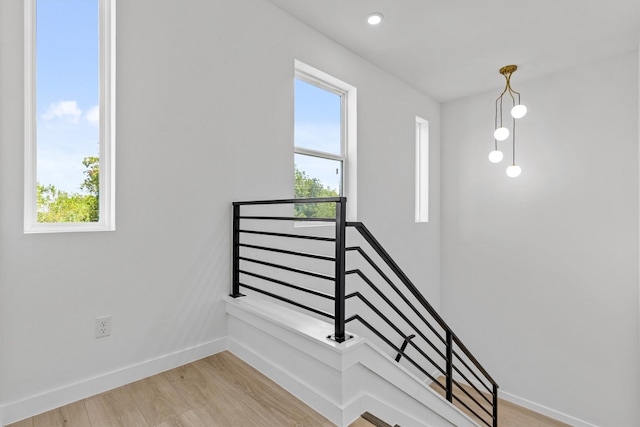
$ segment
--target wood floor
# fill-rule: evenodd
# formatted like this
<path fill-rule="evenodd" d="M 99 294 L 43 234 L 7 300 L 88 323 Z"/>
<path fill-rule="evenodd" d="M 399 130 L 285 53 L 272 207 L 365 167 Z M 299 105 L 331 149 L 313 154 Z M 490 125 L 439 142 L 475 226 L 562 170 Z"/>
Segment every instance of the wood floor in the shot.
<path fill-rule="evenodd" d="M 253 368 L 228 352 L 223 352 L 210 357 L 60 408 L 13 424 L 7 427 L 265 427 L 331 427 L 332 423 Z M 500 427 L 567 427 L 568 425 L 509 403 L 500 399 L 499 408 Z M 360 417 L 349 427 L 371 427 L 375 425 Z"/>
<path fill-rule="evenodd" d="M 213 356 L 63 407 L 11 425 L 11 427 L 166 427 L 258 427 L 330 427 L 332 423 L 260 373 L 227 351 Z"/>
<path fill-rule="evenodd" d="M 572 427 L 569 425 L 545 416 L 499 398 L 498 407 L 498 419 L 500 427 Z M 483 412 L 477 408 L 476 404 L 467 396 L 462 391 L 455 394 L 468 406 L 478 413 L 484 416 Z M 471 387 L 467 386 L 463 386 L 476 400 L 482 403 L 483 399 L 479 395 L 477 391 Z M 476 421 L 477 419 L 469 410 L 457 402 L 455 406 L 462 410 L 466 414 Z M 432 385 L 433 389 L 443 396 L 445 395 L 444 390 L 440 387 Z M 443 376 L 438 379 L 444 384 L 445 380 Z M 491 400 L 490 396 L 487 393 L 486 397 Z M 481 426 L 486 424 L 479 423 Z"/>

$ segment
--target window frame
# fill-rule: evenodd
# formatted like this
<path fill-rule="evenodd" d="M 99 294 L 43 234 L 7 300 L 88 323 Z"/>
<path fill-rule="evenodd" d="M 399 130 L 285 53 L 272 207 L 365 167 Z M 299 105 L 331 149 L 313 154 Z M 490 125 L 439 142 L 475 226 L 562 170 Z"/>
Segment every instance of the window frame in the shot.
<path fill-rule="evenodd" d="M 294 79 L 298 79 L 340 96 L 341 100 L 341 140 L 340 155 L 296 146 L 294 136 L 294 159 L 296 154 L 305 155 L 342 162 L 342 167 L 340 195 L 348 199 L 346 214 L 348 221 L 355 221 L 357 217 L 357 127 L 356 123 L 357 99 L 357 88 L 298 60 L 295 60 L 295 74 Z"/>
<path fill-rule="evenodd" d="M 415 121 L 415 223 L 428 223 L 429 219 L 429 121 L 416 116 Z"/>
<path fill-rule="evenodd" d="M 115 79 L 116 74 L 115 37 L 115 16 L 116 0 L 98 0 L 99 8 L 99 107 L 100 111 L 99 144 L 100 179 L 99 222 L 49 223 L 38 223 L 37 218 L 37 154 L 36 81 L 36 12 L 37 0 L 25 0 L 24 21 L 24 91 L 25 97 L 24 116 L 25 134 L 24 167 L 24 233 L 90 232 L 95 231 L 115 231 L 115 96 L 116 92 Z"/>

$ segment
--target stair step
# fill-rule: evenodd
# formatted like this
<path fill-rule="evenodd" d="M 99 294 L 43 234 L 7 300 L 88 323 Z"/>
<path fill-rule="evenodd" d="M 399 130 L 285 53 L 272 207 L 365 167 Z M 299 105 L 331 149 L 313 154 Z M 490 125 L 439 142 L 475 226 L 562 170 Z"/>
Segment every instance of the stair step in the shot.
<path fill-rule="evenodd" d="M 372 414 L 368 412 L 366 412 L 361 415 L 361 417 L 352 423 L 349 427 L 392 427 L 391 425 L 385 422 Z M 397 423 L 394 427 L 401 427 Z"/>

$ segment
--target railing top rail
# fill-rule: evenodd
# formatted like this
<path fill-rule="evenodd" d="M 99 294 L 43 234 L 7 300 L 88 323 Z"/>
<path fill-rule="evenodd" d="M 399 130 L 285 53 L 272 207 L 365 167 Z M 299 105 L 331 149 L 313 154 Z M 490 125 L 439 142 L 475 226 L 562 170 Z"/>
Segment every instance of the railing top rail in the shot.
<path fill-rule="evenodd" d="M 254 205 L 263 205 L 286 204 L 294 204 L 298 203 L 303 204 L 331 203 L 344 203 L 347 199 L 344 197 L 329 197 L 325 198 L 305 198 L 307 199 L 300 198 L 288 199 L 270 200 L 250 201 L 246 201 L 232 202 L 233 206 Z"/>
<path fill-rule="evenodd" d="M 414 296 L 423 306 L 441 327 L 446 331 L 451 334 L 452 339 L 471 361 L 493 385 L 498 385 L 495 381 L 471 353 L 444 320 L 424 297 L 391 257 L 368 229 L 362 222 L 347 222 L 346 226 L 356 228 L 378 254 L 389 266 Z"/>

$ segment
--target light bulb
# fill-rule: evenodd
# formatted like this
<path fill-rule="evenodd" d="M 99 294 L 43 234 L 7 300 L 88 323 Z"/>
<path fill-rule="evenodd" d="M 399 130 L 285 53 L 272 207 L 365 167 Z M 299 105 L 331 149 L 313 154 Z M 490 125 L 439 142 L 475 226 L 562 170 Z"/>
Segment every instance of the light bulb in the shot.
<path fill-rule="evenodd" d="M 495 150 L 490 152 L 488 157 L 491 163 L 498 163 L 502 161 L 503 157 L 503 153 L 502 152 L 498 150 Z"/>
<path fill-rule="evenodd" d="M 521 170 L 520 166 L 516 165 L 512 165 L 507 168 L 506 173 L 508 176 L 513 178 L 517 177 L 521 174 Z"/>
<path fill-rule="evenodd" d="M 527 107 L 524 105 L 521 104 L 514 106 L 511 111 L 511 113 L 512 117 L 517 119 L 521 118 L 525 116 L 527 112 Z"/>
<path fill-rule="evenodd" d="M 375 12 L 377 13 L 373 13 L 368 16 L 367 21 L 370 25 L 377 25 L 381 23 L 383 18 L 383 15 L 380 13 Z"/>
<path fill-rule="evenodd" d="M 508 131 L 510 130 L 505 127 L 501 127 L 497 129 L 496 129 L 494 133 L 494 138 L 498 141 L 502 141 L 506 140 L 509 136 L 510 132 Z"/>

